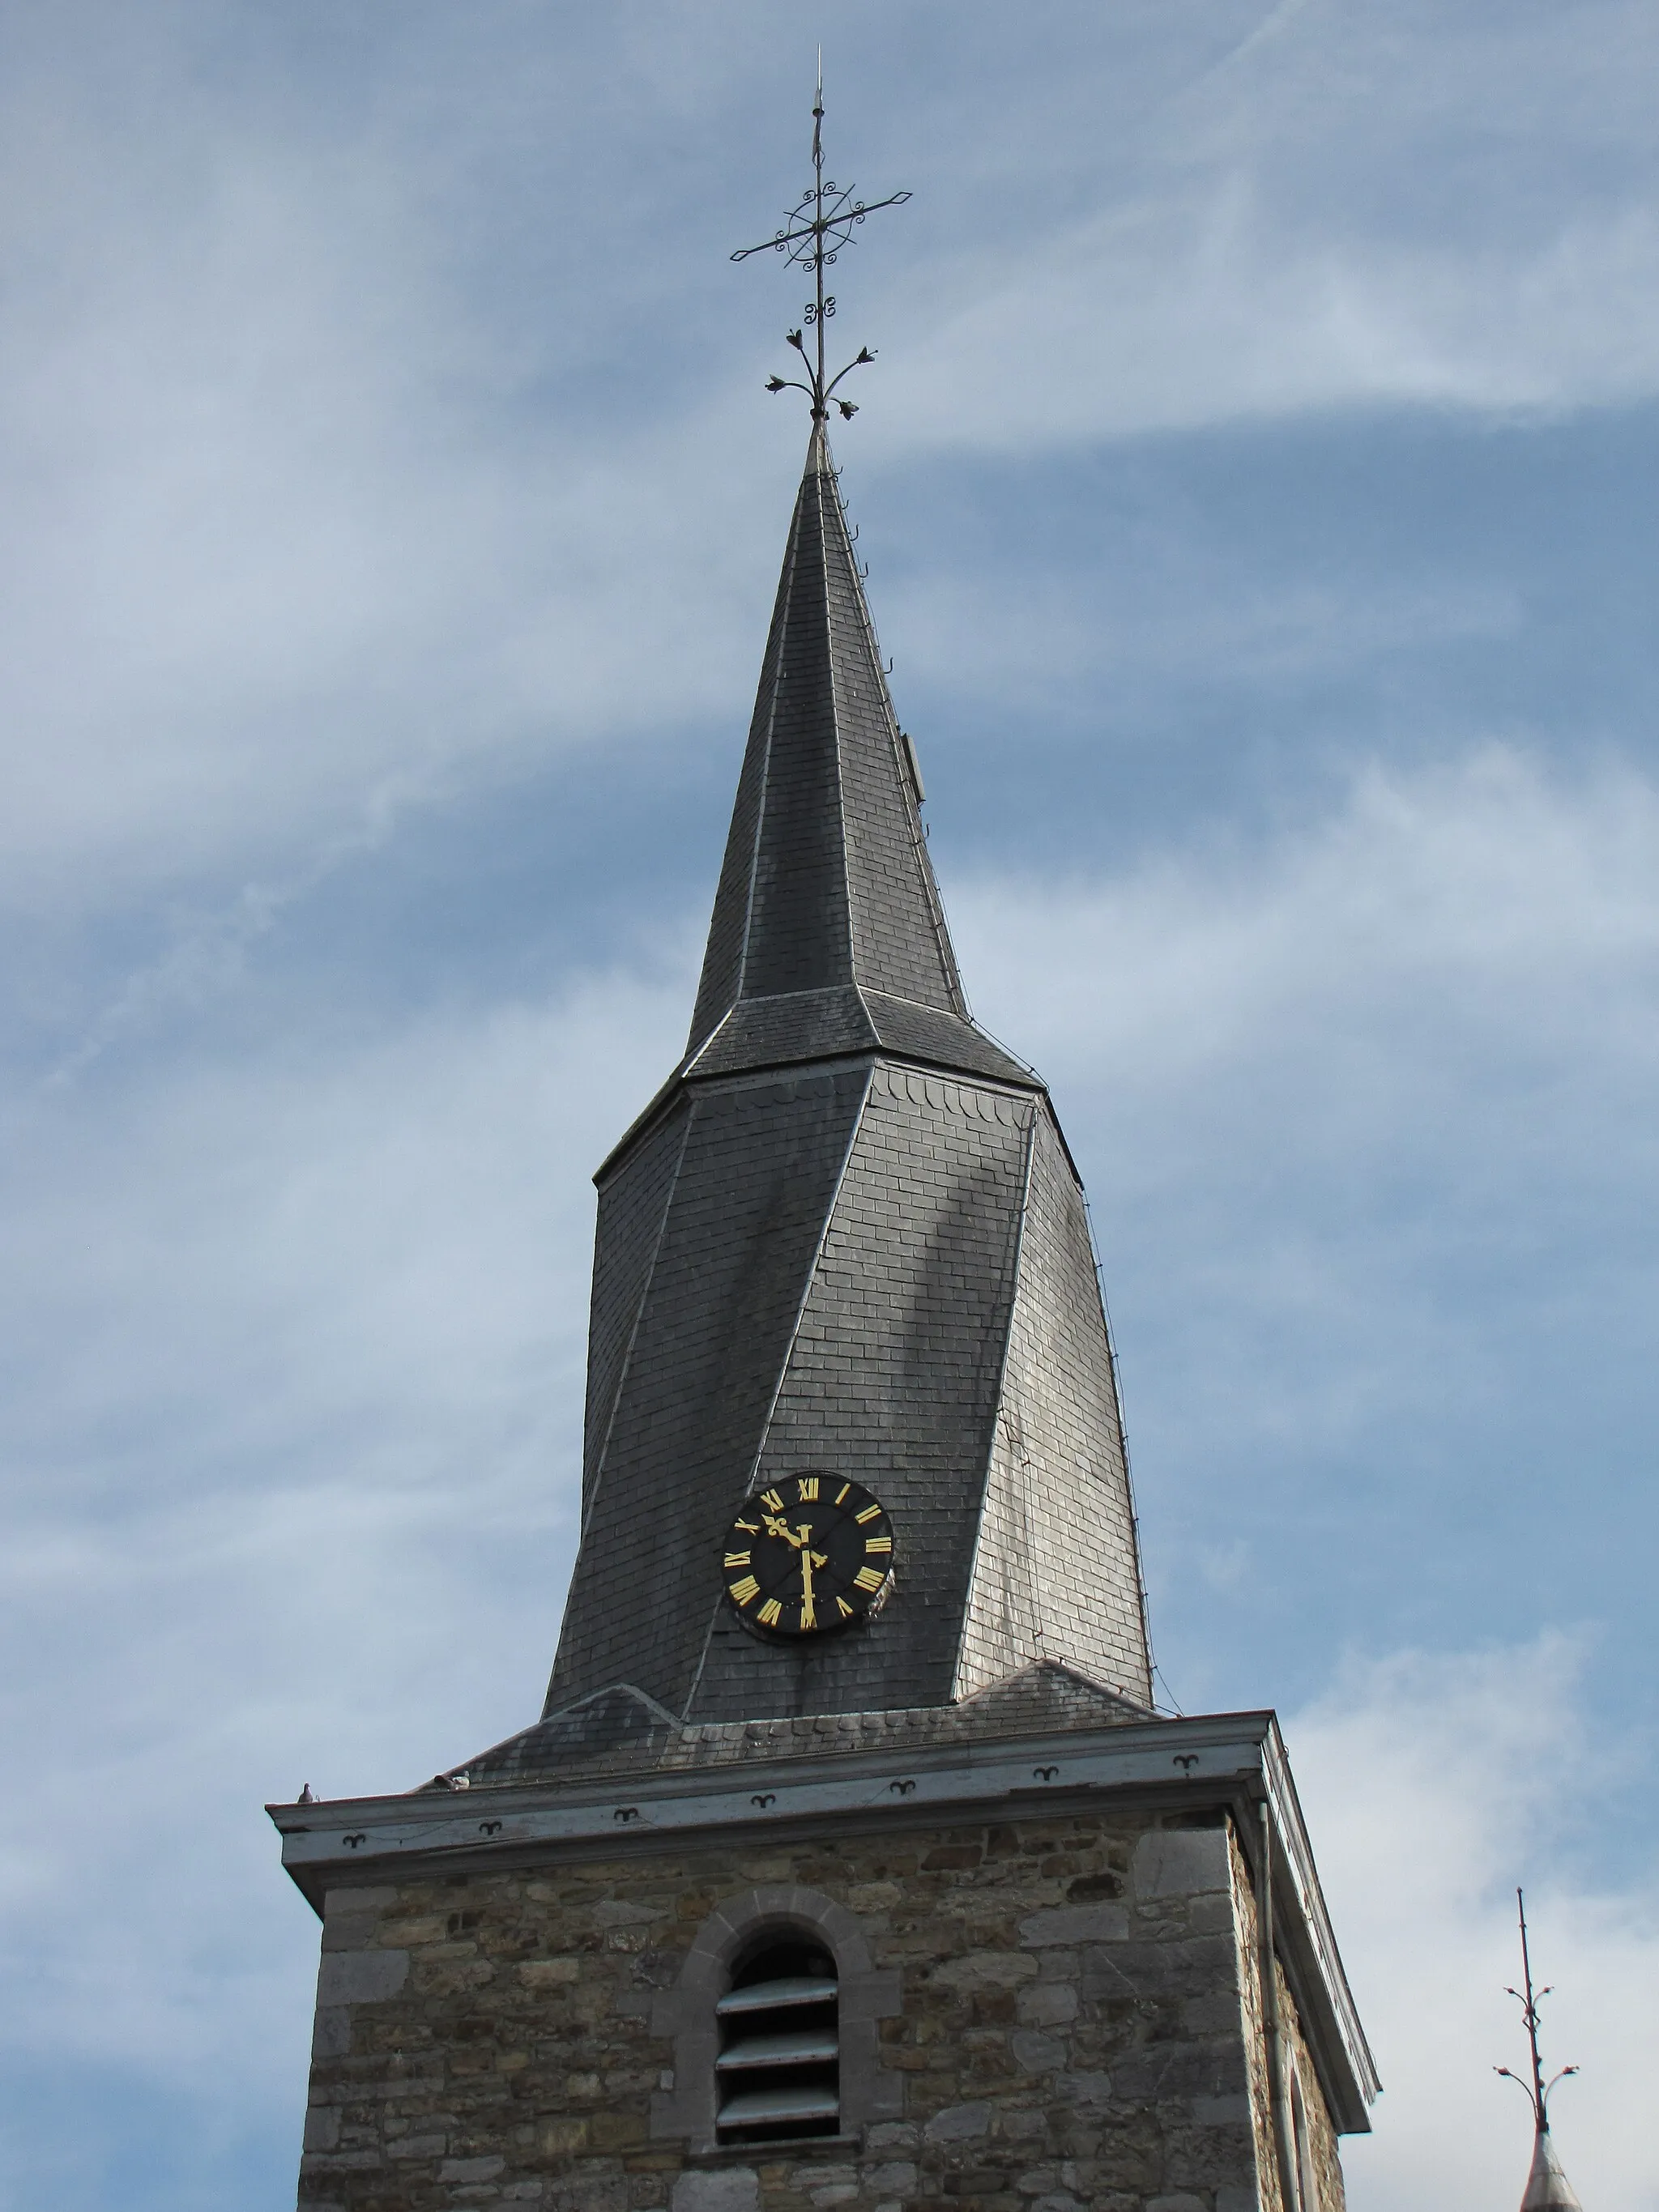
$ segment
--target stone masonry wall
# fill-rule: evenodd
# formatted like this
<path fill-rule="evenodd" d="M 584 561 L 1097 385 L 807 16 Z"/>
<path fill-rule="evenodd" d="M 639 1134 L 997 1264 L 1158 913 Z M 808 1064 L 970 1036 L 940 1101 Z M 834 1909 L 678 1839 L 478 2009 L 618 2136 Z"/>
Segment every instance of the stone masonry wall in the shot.
<path fill-rule="evenodd" d="M 1240 1965 L 1251 1958 L 1224 1826 L 1161 1826 L 1152 1815 L 1079 1816 L 841 1836 L 784 1847 L 632 1856 L 329 1892 L 301 2203 L 305 2212 L 446 2212 L 521 2206 L 575 2212 L 817 2212 L 842 2205 L 881 2212 L 937 2202 L 974 2212 L 1253 2212 L 1259 2201 Z M 672 2089 L 673 2043 L 650 2032 L 702 1922 L 724 1899 L 778 1882 L 810 1887 L 852 1913 L 878 1969 L 900 1972 L 901 2012 L 880 2022 L 882 2066 L 902 2078 L 902 2118 L 873 2123 L 850 2141 L 718 2152 L 651 2137 L 653 2095 Z M 1340 2181 L 1320 2212 L 1340 2212 Z"/>
<path fill-rule="evenodd" d="M 1238 1978 L 1243 2000 L 1252 2124 L 1261 2182 L 1261 2212 L 1285 2212 L 1273 2139 L 1260 1955 L 1260 1923 L 1250 1876 L 1236 1834 L 1229 1834 L 1229 1856 L 1239 1954 Z M 1303 2207 L 1303 2212 L 1346 2212 L 1345 2188 L 1337 2136 L 1326 2106 L 1288 1983 L 1275 1959 L 1279 2005 L 1287 2058 L 1297 2069 L 1303 2086 L 1317 2202 Z"/>

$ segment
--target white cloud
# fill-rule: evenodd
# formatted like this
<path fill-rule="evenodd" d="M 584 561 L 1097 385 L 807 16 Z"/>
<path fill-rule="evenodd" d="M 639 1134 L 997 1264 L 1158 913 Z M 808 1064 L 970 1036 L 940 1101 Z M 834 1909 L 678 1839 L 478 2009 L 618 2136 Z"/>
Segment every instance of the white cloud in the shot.
<path fill-rule="evenodd" d="M 1 32 L 0 638 L 9 671 L 7 897 L 36 914 L 120 914 L 173 948 L 136 970 L 58 1079 L 8 1107 L 5 1948 L 32 2000 L 8 2030 L 84 2080 L 138 2072 L 161 2088 L 210 2075 L 217 2128 L 297 2111 L 314 1931 L 285 1898 L 257 1800 L 315 1785 L 394 1788 L 522 1721 L 550 1658 L 568 1547 L 587 1262 L 587 1173 L 673 1060 L 690 992 L 657 973 L 566 979 L 556 1004 L 430 1014 L 363 1033 L 283 969 L 269 926 L 403 809 L 504 779 L 538 751 L 723 718 L 735 732 L 753 678 L 799 429 L 752 389 L 790 309 L 714 283 L 730 245 L 772 213 L 777 138 L 757 136 L 762 93 L 798 83 L 815 34 L 799 8 L 560 11 L 410 6 L 352 46 L 202 0 L 15 8 Z M 1347 805 L 1247 848 L 1220 842 L 1089 881 L 969 884 L 951 900 L 964 965 L 984 1011 L 1054 1082 L 1099 1211 L 1151 1259 L 1122 1324 L 1132 1353 L 1176 1304 L 1234 1316 L 1234 1332 L 1158 1387 L 1196 1455 L 1240 1436 L 1350 1436 L 1398 1407 L 1403 1375 L 1513 1395 L 1518 1356 L 1457 1274 L 1510 1237 L 1559 1237 L 1548 1294 L 1592 1310 L 1610 1344 L 1635 1331 L 1650 1271 L 1659 804 L 1648 783 L 1553 779 L 1498 745 L 1458 766 L 1361 779 Z M 1190 425 L 1377 405 L 1570 410 L 1659 387 L 1649 127 L 1650 14 L 1619 6 L 855 11 L 869 124 L 918 199 L 858 265 L 882 402 L 846 434 L 872 472 L 939 446 L 1030 453 Z M 1563 2100 L 1567 2162 L 1595 2212 L 1635 2212 L 1628 2122 L 1596 2099 L 1652 1962 L 1644 1900 L 1576 1881 L 1545 1845 L 1582 1783 L 1551 1645 L 1516 1662 L 1535 1729 L 1524 1745 L 1497 1659 L 1360 1668 L 1291 1731 L 1341 1931 L 1390 2085 L 1355 2212 L 1430 2197 L 1418 2142 L 1450 2159 L 1463 2205 L 1510 2172 L 1462 2166 L 1432 2057 L 1462 2053 L 1411 1991 L 1391 1947 L 1453 2021 L 1463 1994 L 1509 1979 L 1504 1844 L 1535 1838 L 1540 1931 L 1587 2077 Z M 1200 574 L 1179 627 L 1077 615 L 1015 576 L 997 605 L 1020 678 L 1126 661 L 1157 678 L 1186 656 L 1305 667 L 1422 638 L 1492 636 L 1525 611 L 1455 573 L 1395 570 L 1360 608 L 1316 586 L 1217 605 Z M 935 666 L 979 669 L 987 611 L 951 581 L 947 543 L 917 624 Z M 1207 1531 L 1198 1559 L 1212 1594 L 1248 1589 L 1264 1570 L 1231 1528 Z M 1515 2128 L 1477 2052 L 1468 2111 Z"/>
<path fill-rule="evenodd" d="M 1659 214 L 1646 207 L 1567 220 L 1548 237 L 1491 246 L 1286 234 L 1283 211 L 1266 206 L 1249 177 L 1233 173 L 1098 216 L 1069 234 L 1024 243 L 1004 266 L 953 270 L 952 292 L 974 304 L 933 316 L 931 337 L 906 345 L 892 374 L 895 424 L 878 434 L 886 447 L 939 442 L 992 452 L 1018 452 L 1228 422 L 1365 408 L 1435 406 L 1502 414 L 1550 412 L 1643 400 L 1659 385 Z"/>
<path fill-rule="evenodd" d="M 9 1759 L 29 1788 L 13 1794 L 0 1844 L 0 1942 L 33 1999 L 9 2023 L 37 2062 L 71 2055 L 188 2093 L 210 2056 L 216 2090 L 252 2115 L 302 2098 L 304 2022 L 315 1942 L 308 1911 L 285 1902 L 263 1798 L 405 1787 L 533 1717 L 553 1651 L 573 1538 L 592 1202 L 586 1176 L 672 1061 L 687 993 L 609 977 L 546 1006 L 506 1005 L 475 1020 L 446 1013 L 363 1038 L 276 1045 L 229 1065 L 169 1064 L 147 1080 L 61 1085 L 14 1128 L 1 1449 L 8 1468 L 9 1532 L 3 1562 Z"/>
<path fill-rule="evenodd" d="M 723 210 L 774 204 L 752 132 L 726 126 L 793 53 L 800 20 L 737 6 L 712 12 L 694 64 L 674 8 L 616 33 L 494 15 L 457 46 L 442 10 L 415 11 L 372 81 L 339 88 L 330 44 L 295 43 L 281 70 L 202 67 L 227 19 L 204 0 L 135 42 L 124 14 L 90 4 L 33 18 L 9 82 L 4 185 L 11 234 L 0 393 L 9 801 L 1 834 L 13 899 L 82 908 L 205 872 L 297 872 L 450 780 L 504 774 L 533 752 L 716 713 L 741 718 L 798 428 L 750 388 L 759 364 L 733 327 L 772 328 L 718 272 Z M 1061 11 L 1012 55 L 991 17 L 938 58 L 901 49 L 866 89 L 888 137 L 928 121 L 916 204 L 860 262 L 860 325 L 882 342 L 881 400 L 848 435 L 872 471 L 945 441 L 981 453 L 1067 447 L 1152 430 L 1374 405 L 1565 410 L 1648 396 L 1659 386 L 1659 218 L 1641 151 L 1642 18 L 1610 2 L 1512 24 L 1476 8 L 1403 12 L 1384 30 L 1356 7 L 1202 8 L 1177 27 L 1146 10 L 1114 32 Z M 661 271 L 672 337 L 651 331 L 651 245 L 688 221 L 709 281 Z M 547 196 L 548 257 L 526 257 L 525 192 Z M 711 103 L 692 174 L 677 149 L 696 100 Z"/>
<path fill-rule="evenodd" d="M 945 888 L 963 968 L 989 1028 L 1012 1039 L 1048 1079 L 1090 1192 L 1122 1363 L 1162 1662 L 1182 1702 L 1228 1705 L 1281 1691 L 1284 1672 L 1363 1613 L 1377 1640 L 1513 1632 L 1518 1618 L 1594 1623 L 1646 1643 L 1627 1539 L 1650 1512 L 1654 1260 L 1648 1229 L 1659 1195 L 1650 1107 L 1659 1069 L 1659 795 L 1625 771 L 1568 780 L 1498 747 L 1453 768 L 1362 775 L 1345 801 L 1256 843 L 1203 836 L 1106 881 L 1000 880 Z M 1626 1659 L 1602 1676 L 1598 1694 L 1616 1704 L 1632 1696 Z M 1577 1504 L 1540 1559 L 1538 1533 L 1564 1515 L 1564 1484 Z"/>
<path fill-rule="evenodd" d="M 881 436 L 1005 451 L 1314 411 L 1425 405 L 1490 412 L 1570 410 L 1650 398 L 1659 383 L 1659 209 L 1636 88 L 1652 74 L 1653 22 L 1620 1 L 1506 15 L 1475 7 L 1376 9 L 1328 1 L 1268 9 L 1212 64 L 1198 58 L 1235 12 L 1214 8 L 1191 26 L 1193 67 L 1170 95 L 1111 116 L 1115 161 L 1091 143 L 1051 83 L 1029 79 L 1012 92 L 1033 140 L 1048 121 L 1073 156 L 1065 217 L 1022 204 L 1017 235 L 994 215 L 1007 179 L 990 174 L 966 195 L 976 247 L 904 276 L 908 327 L 892 373 L 902 408 Z M 1143 33 L 1085 80 L 1093 90 L 1149 62 L 1157 41 Z"/>
<path fill-rule="evenodd" d="M 1607 1747 L 1595 1743 L 1578 1677 L 1580 1654 L 1568 1640 L 1548 1633 L 1528 1645 L 1352 1661 L 1324 1697 L 1286 1723 L 1287 1739 L 1345 1960 L 1386 2087 L 1373 2113 L 1375 2134 L 1344 2145 L 1352 2212 L 1451 2212 L 1519 2203 L 1531 2151 L 1530 2118 L 1520 2096 L 1491 2071 L 1500 2063 L 1524 2069 L 1525 2045 L 1510 1986 L 1520 1979 L 1514 1889 L 1524 1883 L 1538 1978 L 1557 1986 L 1545 2009 L 1546 2056 L 1583 2067 L 1553 2106 L 1559 2150 L 1582 2199 L 1603 2212 L 1648 2212 L 1659 2200 L 1659 2157 L 1650 2122 L 1651 1992 L 1659 1966 L 1659 1894 L 1650 1877 L 1629 1887 L 1597 1883 L 1573 1863 L 1585 1808 L 1605 1787 Z"/>
<path fill-rule="evenodd" d="M 964 963 L 994 1027 L 1004 1009 L 1032 1053 L 1066 1068 L 1068 1080 L 1166 1094 L 1232 1058 L 1297 1054 L 1295 1081 L 1341 1080 L 1347 1055 L 1363 1051 L 1384 1085 L 1397 1044 L 1431 1040 L 1437 1054 L 1449 1024 L 1472 1061 L 1501 1037 L 1507 1053 L 1553 1060 L 1595 1048 L 1648 1065 L 1645 1025 L 1632 1018 L 1659 979 L 1659 796 L 1639 774 L 1619 769 L 1571 781 L 1547 773 L 1515 748 L 1496 744 L 1444 766 L 1407 773 L 1366 768 L 1336 810 L 1259 844 L 1223 840 L 1166 853 L 1114 881 L 976 882 L 951 901 Z M 1389 1127 L 1395 1099 L 1371 1085 L 1350 1091 L 1340 1125 L 1332 1127 L 1324 1083 L 1304 1117 L 1346 1146 L 1355 1112 Z M 1404 1054 L 1396 1082 L 1430 1079 L 1421 1049 Z"/>

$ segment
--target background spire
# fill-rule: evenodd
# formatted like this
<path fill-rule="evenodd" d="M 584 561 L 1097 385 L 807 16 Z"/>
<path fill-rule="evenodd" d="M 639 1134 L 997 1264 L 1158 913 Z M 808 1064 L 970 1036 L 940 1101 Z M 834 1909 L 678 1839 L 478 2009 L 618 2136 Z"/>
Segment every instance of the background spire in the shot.
<path fill-rule="evenodd" d="M 1517 2082 L 1532 2106 L 1534 2122 L 1534 2154 L 1521 2212 L 1581 2212 L 1580 2203 L 1560 2165 L 1549 2134 L 1548 2099 L 1558 2082 L 1579 2072 L 1576 2065 L 1562 2069 L 1546 2082 L 1540 2050 L 1540 2007 L 1550 1987 L 1534 1990 L 1530 1970 L 1529 1944 L 1522 1889 L 1516 1887 L 1517 1909 L 1523 1969 L 1522 1988 L 1508 1990 L 1522 2006 L 1529 2046 L 1530 2079 L 1529 2082 L 1504 2066 L 1494 2069 L 1500 2076 Z"/>
<path fill-rule="evenodd" d="M 797 349 L 805 380 L 771 376 L 767 390 L 799 389 L 808 397 L 815 425 L 826 422 L 832 403 L 849 422 L 858 410 L 855 402 L 835 397 L 838 387 L 854 368 L 873 362 L 875 353 L 866 346 L 831 379 L 827 372 L 825 326 L 836 310 L 836 298 L 825 290 L 824 270 L 853 240 L 852 232 L 872 212 L 902 204 L 911 197 L 908 189 L 869 204 L 856 197 L 856 186 L 842 187 L 824 175 L 822 131 L 823 114 L 822 52 L 819 48 L 813 111 L 812 156 L 814 179 L 772 239 L 732 252 L 730 259 L 739 262 L 769 249 L 784 254 L 788 261 L 812 273 L 815 295 L 804 308 L 804 325 L 787 332 L 787 342 Z"/>

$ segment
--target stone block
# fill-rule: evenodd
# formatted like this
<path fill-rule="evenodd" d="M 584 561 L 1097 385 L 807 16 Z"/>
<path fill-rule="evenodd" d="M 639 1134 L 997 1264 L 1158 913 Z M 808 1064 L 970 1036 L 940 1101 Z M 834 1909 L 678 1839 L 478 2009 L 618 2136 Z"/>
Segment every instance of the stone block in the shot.
<path fill-rule="evenodd" d="M 866 2132 L 866 2147 L 872 2151 L 915 2149 L 920 2137 L 916 2126 L 902 2122 L 885 2122 L 872 2127 Z"/>
<path fill-rule="evenodd" d="M 866 2169 L 863 2185 L 872 2194 L 896 2193 L 902 2198 L 915 2190 L 918 2179 L 918 2167 L 915 2163 L 898 2161 L 878 2165 Z"/>
<path fill-rule="evenodd" d="M 1035 1960 L 1015 1954 L 981 1950 L 946 1962 L 935 1969 L 931 1979 L 935 1984 L 950 1989 L 1012 1988 L 1036 1977 L 1038 1969 Z"/>
<path fill-rule="evenodd" d="M 538 2127 L 537 2140 L 539 2149 L 545 2154 L 562 2154 L 583 2150 L 587 2145 L 589 2121 L 583 2117 L 562 2116 L 544 2119 Z"/>
<path fill-rule="evenodd" d="M 1231 1939 L 1212 1936 L 1199 1938 L 1141 1939 L 1092 1948 L 1084 1954 L 1078 1979 L 1085 2000 L 1100 2000 L 1126 1995 L 1139 1997 L 1203 1996 L 1237 1986 L 1237 1954 Z"/>
<path fill-rule="evenodd" d="M 1235 1923 L 1235 1905 L 1231 1892 L 1208 1892 L 1192 1896 L 1188 1902 L 1187 1922 L 1188 1930 L 1192 1935 L 1233 1934 Z"/>
<path fill-rule="evenodd" d="M 1173 2043 L 1152 2045 L 1127 2054 L 1114 2069 L 1120 2095 L 1131 2101 L 1210 2100 L 1242 2092 L 1243 2062 L 1237 2053 L 1204 2045 L 1188 2045 Z"/>
<path fill-rule="evenodd" d="M 1060 2039 L 1029 2029 L 1016 2029 L 1009 2039 L 1012 2054 L 1018 2065 L 1027 2073 L 1037 2074 L 1054 2072 L 1065 2065 L 1068 2056 L 1066 2044 Z"/>
<path fill-rule="evenodd" d="M 303 2148 L 307 2151 L 325 2151 L 336 2148 L 339 2142 L 343 2114 L 339 2107 L 313 2106 L 307 2109 L 303 2132 Z"/>
<path fill-rule="evenodd" d="M 465 2183 L 493 2181 L 505 2169 L 505 2158 L 497 2154 L 476 2156 L 446 2159 L 440 2168 L 439 2180 Z"/>
<path fill-rule="evenodd" d="M 1091 1905 L 1073 1905 L 1037 1912 L 1019 1921 L 1021 1944 L 1027 1948 L 1117 1942 L 1127 1938 L 1129 1932 L 1128 1907 L 1122 1904 L 1103 1903 Z"/>
<path fill-rule="evenodd" d="M 671 2199 L 672 2212 L 760 2212 L 759 2176 L 754 2168 L 733 2166 L 721 2169 L 686 2172 L 674 2181 Z"/>
<path fill-rule="evenodd" d="M 555 1957 L 522 1961 L 517 1967 L 517 1978 L 525 1987 L 533 1990 L 574 1985 L 580 1980 L 581 1962 L 574 1957 Z"/>
<path fill-rule="evenodd" d="M 1232 2126 L 1248 2126 L 1251 2120 L 1249 2096 L 1241 2092 L 1236 2094 L 1197 2097 L 1189 2100 L 1188 2112 L 1194 2124 L 1206 2127 Z"/>
<path fill-rule="evenodd" d="M 848 1892 L 848 1905 L 856 1914 L 884 1913 L 903 1902 L 904 1892 L 900 1884 L 886 1880 L 853 1885 Z"/>
<path fill-rule="evenodd" d="M 1137 1841 L 1131 1860 L 1132 1892 L 1137 1899 L 1152 1899 L 1230 1889 L 1227 1831 L 1218 1827 L 1193 1830 L 1156 1829 L 1146 1832 Z"/>
<path fill-rule="evenodd" d="M 649 1905 L 641 1902 L 613 1899 L 599 1900 L 592 1906 L 587 1916 L 592 1924 L 602 1929 L 647 1926 L 667 1917 L 668 1907 L 665 1905 Z"/>
<path fill-rule="evenodd" d="M 325 1924 L 345 1916 L 380 1913 L 402 1901 L 403 1892 L 393 1885 L 359 1886 L 346 1884 L 330 1888 L 325 1895 L 324 1912 Z"/>
<path fill-rule="evenodd" d="M 318 2007 L 325 2008 L 384 2002 L 398 1995 L 407 1981 L 410 1954 L 403 1948 L 325 1952 L 320 1963 L 318 1987 Z"/>
<path fill-rule="evenodd" d="M 952 2142 L 983 2137 L 988 2131 L 992 2117 L 992 2107 L 988 2101 L 974 2101 L 942 2110 L 927 2123 L 925 2132 L 927 2140 L 933 2142 Z"/>
<path fill-rule="evenodd" d="M 1067 2105 L 1076 2107 L 1098 2107 L 1110 2104 L 1113 2094 L 1113 2076 L 1103 2072 L 1074 2072 L 1061 2075 L 1055 2084 L 1056 2093 Z"/>

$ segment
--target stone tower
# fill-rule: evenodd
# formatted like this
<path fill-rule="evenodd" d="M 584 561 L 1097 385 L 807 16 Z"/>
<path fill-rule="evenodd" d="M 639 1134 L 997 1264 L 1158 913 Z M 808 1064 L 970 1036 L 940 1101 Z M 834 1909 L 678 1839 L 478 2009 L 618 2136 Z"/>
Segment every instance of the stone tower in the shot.
<path fill-rule="evenodd" d="M 1345 1981 L 1273 1715 L 1173 1719 L 1154 1711 L 1135 1530 L 1109 1343 L 1080 1187 L 1044 1084 L 969 1018 L 927 852 L 917 757 L 890 701 L 819 415 L 795 507 L 685 1056 L 599 1170 L 580 1547 L 542 1718 L 407 1796 L 272 1808 L 288 1868 L 324 1921 L 301 2205 L 307 2212 L 434 2212 L 526 2205 L 555 2212 L 891 2212 L 938 2200 L 971 2212 L 1341 2212 L 1338 2135 L 1363 2127 L 1377 2082 Z"/>

